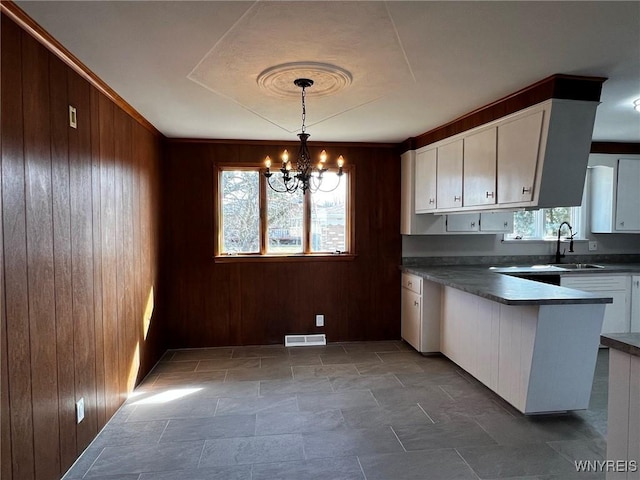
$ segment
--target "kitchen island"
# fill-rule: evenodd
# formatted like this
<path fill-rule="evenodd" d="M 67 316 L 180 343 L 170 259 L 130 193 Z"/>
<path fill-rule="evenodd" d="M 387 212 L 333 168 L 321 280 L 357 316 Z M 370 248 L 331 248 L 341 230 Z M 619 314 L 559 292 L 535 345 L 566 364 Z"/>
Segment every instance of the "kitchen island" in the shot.
<path fill-rule="evenodd" d="M 432 330 L 439 336 L 438 349 L 431 344 L 430 351 L 439 351 L 471 374 L 524 414 L 535 414 L 584 409 L 588 407 L 605 307 L 612 299 L 606 296 L 547 284 L 494 272 L 485 266 L 448 266 L 444 267 L 403 267 L 403 277 L 410 275 L 423 282 L 423 308 L 438 312 L 438 328 Z"/>
<path fill-rule="evenodd" d="M 601 343 L 609 347 L 609 382 L 607 440 L 607 460 L 613 461 L 614 468 L 607 472 L 606 480 L 640 480 L 640 333 L 629 333 L 625 334 L 607 334 L 601 336 Z"/>

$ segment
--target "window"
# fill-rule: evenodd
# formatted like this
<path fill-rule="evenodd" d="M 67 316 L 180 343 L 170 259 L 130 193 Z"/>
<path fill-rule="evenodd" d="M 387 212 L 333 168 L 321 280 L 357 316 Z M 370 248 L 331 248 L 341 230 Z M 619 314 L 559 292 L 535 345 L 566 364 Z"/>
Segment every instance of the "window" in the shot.
<path fill-rule="evenodd" d="M 348 253 L 352 249 L 349 186 L 352 179 L 352 170 L 345 169 L 342 178 L 338 177 L 336 171 L 328 171 L 324 174 L 323 189 L 334 189 L 328 193 L 320 191 L 303 195 L 301 191 L 291 194 L 274 192 L 268 185 L 260 167 L 220 166 L 218 172 L 218 233 L 216 245 L 216 256 L 259 255 L 273 256 Z"/>
<path fill-rule="evenodd" d="M 571 225 L 576 238 L 583 238 L 582 234 L 581 207 L 557 207 L 555 208 L 549 208 L 532 211 L 519 211 L 514 213 L 514 228 L 513 233 L 505 235 L 505 240 L 553 240 L 557 239 L 558 226 L 565 220 Z M 568 236 L 568 230 L 563 229 L 562 234 L 563 237 Z"/>

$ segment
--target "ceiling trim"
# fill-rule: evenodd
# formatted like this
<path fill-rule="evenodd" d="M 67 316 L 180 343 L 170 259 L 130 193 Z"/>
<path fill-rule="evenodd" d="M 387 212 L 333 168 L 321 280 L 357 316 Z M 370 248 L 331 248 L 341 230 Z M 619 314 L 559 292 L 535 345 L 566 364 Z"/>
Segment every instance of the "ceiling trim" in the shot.
<path fill-rule="evenodd" d="M 603 83 L 608 79 L 604 77 L 594 77 L 559 74 L 554 74 L 531 85 L 462 116 L 448 123 L 415 137 L 410 138 L 401 143 L 401 152 L 420 148 L 498 119 L 551 98 L 588 101 L 599 101 Z"/>
<path fill-rule="evenodd" d="M 300 146 L 300 141 L 259 140 L 229 139 L 210 139 L 188 138 L 167 138 L 167 144 L 220 144 L 243 145 L 274 146 L 290 147 L 291 148 Z M 332 142 L 311 141 L 307 142 L 309 147 L 342 147 L 347 148 L 351 147 L 360 148 L 377 148 L 396 149 L 399 144 L 393 143 L 357 142 Z"/>
<path fill-rule="evenodd" d="M 590 153 L 605 154 L 640 154 L 640 143 L 618 142 L 604 142 L 600 141 L 598 142 L 592 142 L 591 145 Z"/>
<path fill-rule="evenodd" d="M 34 38 L 99 91 L 112 101 L 140 124 L 153 133 L 158 136 L 163 136 L 154 126 L 101 79 L 27 14 L 11 0 L 0 0 L 0 12 L 7 15 L 10 18 L 20 27 Z"/>

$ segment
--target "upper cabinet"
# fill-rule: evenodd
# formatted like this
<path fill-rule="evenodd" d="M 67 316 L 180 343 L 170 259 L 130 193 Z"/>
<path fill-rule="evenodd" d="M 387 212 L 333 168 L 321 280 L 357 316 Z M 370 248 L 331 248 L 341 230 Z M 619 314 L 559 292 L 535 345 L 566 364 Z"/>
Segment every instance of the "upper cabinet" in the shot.
<path fill-rule="evenodd" d="M 417 150 L 416 174 L 413 178 L 416 203 L 414 213 L 446 213 L 506 209 L 575 206 L 581 203 L 597 103 L 592 101 L 551 99 Z M 433 199 L 434 183 L 436 195 Z"/>
<path fill-rule="evenodd" d="M 492 127 L 464 137 L 463 170 L 463 203 L 464 207 L 483 205 L 494 205 L 496 201 L 496 163 L 497 127 Z"/>
<path fill-rule="evenodd" d="M 591 208 L 591 232 L 596 233 L 640 233 L 640 171 L 640 158 L 619 158 L 613 166 L 601 165 L 590 167 L 590 193 L 589 197 Z"/>

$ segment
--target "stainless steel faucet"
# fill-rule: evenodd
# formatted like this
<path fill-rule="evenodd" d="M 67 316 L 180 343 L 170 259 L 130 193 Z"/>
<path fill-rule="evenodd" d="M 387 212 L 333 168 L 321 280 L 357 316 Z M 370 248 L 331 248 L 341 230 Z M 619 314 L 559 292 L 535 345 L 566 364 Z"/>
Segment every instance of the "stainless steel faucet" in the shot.
<path fill-rule="evenodd" d="M 566 249 L 562 254 L 560 251 L 560 245 L 561 231 L 563 226 L 565 225 L 569 228 L 570 234 L 569 238 L 570 238 L 569 250 L 570 254 L 574 252 L 573 247 L 573 240 L 574 234 L 573 234 L 571 225 L 567 221 L 563 221 L 558 228 L 557 247 L 555 257 L 555 263 L 557 264 L 561 263 L 561 259 L 565 256 Z"/>

